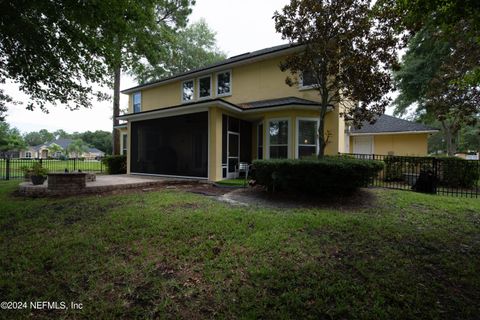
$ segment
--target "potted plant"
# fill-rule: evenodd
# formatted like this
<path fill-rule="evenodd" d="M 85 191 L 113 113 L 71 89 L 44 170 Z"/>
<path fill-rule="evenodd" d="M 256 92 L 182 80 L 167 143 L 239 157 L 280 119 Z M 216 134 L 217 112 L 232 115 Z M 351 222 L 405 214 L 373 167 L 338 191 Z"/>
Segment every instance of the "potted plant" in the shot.
<path fill-rule="evenodd" d="M 48 170 L 45 168 L 39 163 L 35 163 L 29 168 L 25 169 L 25 176 L 29 175 L 31 180 L 34 185 L 39 185 L 43 184 L 47 177 Z"/>

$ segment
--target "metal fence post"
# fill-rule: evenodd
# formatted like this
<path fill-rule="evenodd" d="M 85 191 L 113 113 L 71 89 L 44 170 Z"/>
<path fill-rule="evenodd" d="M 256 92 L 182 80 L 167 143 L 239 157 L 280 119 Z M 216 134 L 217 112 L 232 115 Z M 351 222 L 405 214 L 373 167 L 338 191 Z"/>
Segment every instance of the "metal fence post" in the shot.
<path fill-rule="evenodd" d="M 76 164 L 77 158 L 74 158 L 74 166 L 73 171 L 77 170 L 76 169 Z"/>
<path fill-rule="evenodd" d="M 10 180 L 10 158 L 6 158 L 6 175 L 5 173 L 6 180 Z"/>

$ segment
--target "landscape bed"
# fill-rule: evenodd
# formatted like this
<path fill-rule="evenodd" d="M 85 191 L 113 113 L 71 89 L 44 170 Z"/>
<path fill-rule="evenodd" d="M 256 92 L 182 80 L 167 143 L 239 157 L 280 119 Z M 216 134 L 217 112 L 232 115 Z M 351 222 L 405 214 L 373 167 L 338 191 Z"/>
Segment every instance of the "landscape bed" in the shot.
<path fill-rule="evenodd" d="M 83 310 L 0 310 L 0 318 L 17 319 L 83 318 L 88 319 L 182 318 L 187 319 L 217 318 L 410 319 L 477 319 L 480 309 L 480 201 L 379 189 L 367 190 L 372 196 L 370 205 L 342 210 L 334 205 L 320 209 L 268 209 L 256 206 L 238 207 L 219 202 L 212 198 L 175 189 L 52 199 L 28 199 L 14 195 L 19 182 L 0 182 L 0 237 L 2 244 L 0 255 L 0 289 L 3 301 L 62 301 L 82 303 Z"/>

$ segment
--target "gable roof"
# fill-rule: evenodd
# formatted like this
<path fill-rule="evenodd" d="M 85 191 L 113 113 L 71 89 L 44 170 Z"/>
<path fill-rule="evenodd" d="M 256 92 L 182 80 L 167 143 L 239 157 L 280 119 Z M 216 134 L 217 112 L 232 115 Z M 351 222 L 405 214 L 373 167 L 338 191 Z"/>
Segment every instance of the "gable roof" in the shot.
<path fill-rule="evenodd" d="M 55 140 L 39 145 L 30 147 L 36 151 L 38 151 L 42 148 L 47 148 L 51 146 L 52 144 L 56 144 L 60 146 L 62 149 L 66 150 L 70 144 L 74 141 L 73 139 L 63 138 Z M 88 152 L 93 153 L 100 153 L 104 154 L 104 152 L 96 148 L 92 148 L 88 147 Z"/>
<path fill-rule="evenodd" d="M 284 98 L 264 100 L 238 104 L 238 106 L 244 109 L 266 108 L 275 106 L 296 105 L 308 105 L 319 106 L 321 103 L 310 100 L 294 97 L 286 97 Z"/>
<path fill-rule="evenodd" d="M 298 44 L 285 44 L 267 48 L 234 56 L 218 62 L 199 68 L 194 69 L 155 81 L 150 82 L 126 89 L 120 92 L 126 94 L 140 90 L 156 86 L 170 82 L 179 80 L 183 78 L 187 78 L 196 76 L 207 71 L 220 71 L 219 68 L 223 69 L 247 62 L 249 60 L 253 60 L 263 58 L 274 55 L 280 52 L 297 49 L 302 46 Z"/>
<path fill-rule="evenodd" d="M 362 127 L 359 129 L 352 128 L 350 132 L 352 135 L 363 134 L 371 134 L 394 133 L 400 133 L 409 132 L 414 133 L 416 132 L 421 133 L 436 132 L 439 130 L 432 127 L 423 124 L 410 121 L 398 118 L 384 114 L 384 115 L 378 117 L 375 123 L 371 124 L 367 122 L 364 122 Z"/>

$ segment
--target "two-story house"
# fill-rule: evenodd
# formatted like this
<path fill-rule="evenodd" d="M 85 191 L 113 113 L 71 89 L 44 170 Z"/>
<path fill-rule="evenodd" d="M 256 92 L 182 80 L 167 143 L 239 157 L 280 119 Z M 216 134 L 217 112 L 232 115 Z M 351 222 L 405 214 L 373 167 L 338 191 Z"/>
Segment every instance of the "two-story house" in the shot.
<path fill-rule="evenodd" d="M 280 70 L 279 63 L 289 54 L 301 52 L 302 47 L 287 44 L 239 55 L 200 69 L 193 70 L 154 82 L 138 86 L 122 91 L 130 96 L 128 113 L 119 117 L 120 120 L 126 120 L 128 124 L 117 127 L 121 132 L 121 148 L 127 156 L 128 173 L 201 178 L 215 181 L 236 176 L 240 162 L 251 163 L 253 159 L 298 158 L 314 155 L 318 152 L 317 133 L 319 114 L 319 94 L 305 76 L 302 85 L 290 87 L 285 82 L 286 74 Z M 326 115 L 325 130 L 331 133 L 326 150 L 327 155 L 349 151 L 350 138 L 338 108 L 334 106 Z"/>

